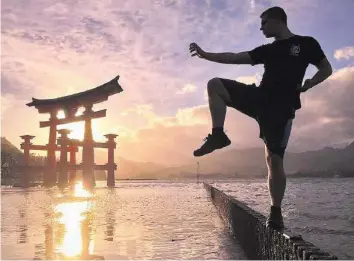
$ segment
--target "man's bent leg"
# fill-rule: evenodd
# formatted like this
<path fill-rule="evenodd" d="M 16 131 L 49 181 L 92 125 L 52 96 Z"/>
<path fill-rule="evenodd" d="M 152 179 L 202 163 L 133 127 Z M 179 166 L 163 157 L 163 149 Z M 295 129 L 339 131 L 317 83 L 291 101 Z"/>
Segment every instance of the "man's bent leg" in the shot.
<path fill-rule="evenodd" d="M 236 81 L 219 78 L 214 78 L 209 81 L 207 86 L 213 130 L 212 128 L 212 134 L 207 135 L 205 145 L 193 152 L 194 156 L 202 156 L 211 152 L 217 149 L 220 149 L 231 144 L 231 142 L 224 132 L 224 125 L 227 107 L 232 107 L 254 118 L 256 117 L 256 112 L 255 107 L 258 105 L 259 91 L 254 85 L 247 85 Z"/>
<path fill-rule="evenodd" d="M 212 134 L 208 136 L 205 140 L 206 142 L 198 149 L 193 152 L 194 156 L 199 157 L 212 152 L 217 149 L 220 149 L 227 146 L 231 144 L 231 142 L 224 132 L 224 125 L 227 107 L 227 104 L 231 103 L 230 95 L 220 79 L 218 78 L 212 78 L 208 83 L 207 88 L 209 100 L 209 106 L 211 114 L 212 122 Z"/>
<path fill-rule="evenodd" d="M 211 114 L 212 122 L 212 127 L 215 128 L 223 128 L 226 114 L 227 106 L 226 104 L 231 102 L 230 100 L 230 96 L 228 92 L 224 86 L 219 78 L 213 78 L 208 82 L 207 89 L 209 101 L 209 106 Z"/>

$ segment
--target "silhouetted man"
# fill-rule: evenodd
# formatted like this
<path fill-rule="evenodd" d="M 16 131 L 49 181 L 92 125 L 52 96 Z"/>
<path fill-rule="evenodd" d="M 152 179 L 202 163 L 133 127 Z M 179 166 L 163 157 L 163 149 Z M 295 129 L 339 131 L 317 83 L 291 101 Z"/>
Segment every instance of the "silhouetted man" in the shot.
<path fill-rule="evenodd" d="M 205 138 L 206 142 L 198 149 L 194 151 L 194 156 L 199 157 L 230 145 L 231 142 L 223 130 L 227 106 L 232 107 L 256 120 L 259 124 L 260 136 L 265 144 L 265 156 L 268 169 L 268 184 L 271 200 L 271 206 L 270 213 L 267 219 L 267 226 L 280 230 L 284 228 L 283 219 L 281 212 L 281 203 L 284 195 L 286 184 L 286 179 L 283 167 L 283 158 L 290 134 L 292 125 L 292 121 L 295 117 L 295 111 L 301 107 L 300 98 L 300 93 L 304 92 L 328 78 L 332 73 L 332 68 L 318 42 L 312 37 L 293 34 L 287 26 L 287 15 L 281 7 L 273 7 L 268 9 L 261 14 L 261 30 L 266 38 L 274 37 L 276 41 L 258 47 L 250 51 L 235 53 L 212 53 L 203 51 L 196 43 L 190 44 L 190 52 L 195 56 L 214 62 L 230 64 L 264 64 L 264 72 L 262 80 L 258 87 L 227 79 L 215 78 L 209 80 L 207 87 L 212 123 L 212 133 Z M 310 79 L 308 79 L 302 84 L 306 69 L 310 63 L 318 67 L 318 72 Z"/>

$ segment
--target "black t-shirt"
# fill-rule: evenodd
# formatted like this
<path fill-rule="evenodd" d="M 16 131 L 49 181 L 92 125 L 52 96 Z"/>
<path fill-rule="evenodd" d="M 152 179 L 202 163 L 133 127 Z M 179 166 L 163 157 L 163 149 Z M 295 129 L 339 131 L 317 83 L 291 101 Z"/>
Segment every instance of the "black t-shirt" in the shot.
<path fill-rule="evenodd" d="M 281 40 L 277 40 L 271 43 L 260 46 L 250 51 L 249 54 L 254 63 L 251 65 L 264 64 L 264 73 L 259 87 L 263 90 L 268 100 L 270 105 L 278 106 L 283 109 L 296 110 L 301 108 L 300 93 L 296 91 L 297 86 L 302 83 L 307 68 L 309 64 L 317 65 L 325 56 L 325 55 L 318 42 L 313 37 L 296 35 L 287 39 Z"/>

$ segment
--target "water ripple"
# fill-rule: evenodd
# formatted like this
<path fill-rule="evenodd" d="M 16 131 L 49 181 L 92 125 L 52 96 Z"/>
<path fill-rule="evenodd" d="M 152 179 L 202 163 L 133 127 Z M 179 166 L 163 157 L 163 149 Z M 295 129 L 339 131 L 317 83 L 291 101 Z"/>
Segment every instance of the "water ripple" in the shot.
<path fill-rule="evenodd" d="M 354 237 L 353 233 L 354 199 L 353 194 L 354 178 L 343 178 L 309 179 L 287 179 L 287 188 L 283 203 L 283 212 L 285 225 L 295 232 L 302 234 L 305 239 L 313 243 L 319 247 L 336 255 L 341 259 L 354 259 Z M 268 214 L 270 202 L 266 180 L 254 180 L 230 182 L 214 182 L 214 185 L 222 191 L 228 191 L 229 194 L 246 203 L 256 210 L 265 215 Z"/>
<path fill-rule="evenodd" d="M 58 190 L 31 189 L 25 193 L 18 189 L 2 189 L 2 239 L 1 243 L 3 259 L 118 259 L 244 259 L 244 255 L 241 249 L 230 236 L 224 226 L 215 208 L 208 198 L 202 184 L 188 183 L 152 182 L 123 182 L 117 184 L 117 189 L 97 188 L 94 197 L 90 198 L 85 197 L 79 198 L 62 197 L 58 199 Z"/>

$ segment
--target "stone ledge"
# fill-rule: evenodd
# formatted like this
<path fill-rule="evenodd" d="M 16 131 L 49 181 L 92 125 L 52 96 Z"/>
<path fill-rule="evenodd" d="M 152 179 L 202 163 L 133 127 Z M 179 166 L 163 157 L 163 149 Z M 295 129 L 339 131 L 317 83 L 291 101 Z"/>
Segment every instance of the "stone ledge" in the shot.
<path fill-rule="evenodd" d="M 263 259 L 272 260 L 276 259 L 289 260 L 335 260 L 339 258 L 319 249 L 311 243 L 304 240 L 301 235 L 295 234 L 288 230 L 284 230 L 282 233 L 265 227 L 266 217 L 252 209 L 245 204 L 241 202 L 208 184 L 204 182 L 204 186 L 210 196 L 212 201 L 218 210 L 225 223 L 227 224 L 230 234 L 238 241 L 249 259 Z"/>

